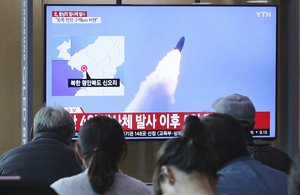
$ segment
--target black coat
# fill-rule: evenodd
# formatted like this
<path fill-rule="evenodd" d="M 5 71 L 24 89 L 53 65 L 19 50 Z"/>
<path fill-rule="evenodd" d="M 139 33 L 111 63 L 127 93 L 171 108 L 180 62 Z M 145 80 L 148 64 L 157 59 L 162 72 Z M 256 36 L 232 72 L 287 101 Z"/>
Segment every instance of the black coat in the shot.
<path fill-rule="evenodd" d="M 37 185 L 43 187 L 49 187 L 52 183 L 61 178 L 71 176 L 80 173 L 82 170 L 78 160 L 75 155 L 75 151 L 65 143 L 63 139 L 59 136 L 55 134 L 48 132 L 43 132 L 36 135 L 32 141 L 26 144 L 11 150 L 2 155 L 0 161 L 0 175 L 16 175 L 21 176 L 21 180 L 32 185 Z"/>

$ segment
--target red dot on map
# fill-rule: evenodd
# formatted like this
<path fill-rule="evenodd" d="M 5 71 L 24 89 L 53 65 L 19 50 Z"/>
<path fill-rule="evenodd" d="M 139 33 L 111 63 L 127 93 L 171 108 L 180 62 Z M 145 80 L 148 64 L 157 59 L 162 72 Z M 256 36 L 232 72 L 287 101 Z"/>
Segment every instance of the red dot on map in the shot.
<path fill-rule="evenodd" d="M 82 71 L 85 72 L 86 72 L 88 68 L 87 65 L 82 65 L 81 68 Z"/>

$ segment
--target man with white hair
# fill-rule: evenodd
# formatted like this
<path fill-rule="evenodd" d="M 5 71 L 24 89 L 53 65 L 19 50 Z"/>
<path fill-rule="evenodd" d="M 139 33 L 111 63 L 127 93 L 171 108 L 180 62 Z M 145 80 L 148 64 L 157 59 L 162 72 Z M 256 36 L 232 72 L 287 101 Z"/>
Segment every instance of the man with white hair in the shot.
<path fill-rule="evenodd" d="M 41 188 L 49 188 L 50 184 L 63 177 L 71 176 L 81 172 L 81 167 L 76 158 L 74 150 L 69 146 L 71 138 L 73 135 L 75 126 L 72 116 L 63 107 L 44 107 L 37 112 L 34 118 L 34 124 L 31 132 L 32 138 L 31 142 L 13 149 L 2 155 L 0 159 L 0 174 L 8 176 L 16 175 L 21 177 L 21 181 L 26 185 L 37 186 Z"/>
<path fill-rule="evenodd" d="M 292 161 L 290 157 L 282 151 L 277 148 L 273 147 L 269 144 L 263 143 L 259 143 L 254 140 L 250 132 L 254 129 L 255 123 L 255 116 L 256 110 L 252 102 L 249 97 L 239 94 L 233 94 L 217 99 L 212 105 L 216 113 L 222 113 L 230 115 L 239 121 L 242 127 L 245 143 L 249 152 L 250 156 L 264 164 L 269 166 L 273 168 L 284 172 L 288 174 Z"/>

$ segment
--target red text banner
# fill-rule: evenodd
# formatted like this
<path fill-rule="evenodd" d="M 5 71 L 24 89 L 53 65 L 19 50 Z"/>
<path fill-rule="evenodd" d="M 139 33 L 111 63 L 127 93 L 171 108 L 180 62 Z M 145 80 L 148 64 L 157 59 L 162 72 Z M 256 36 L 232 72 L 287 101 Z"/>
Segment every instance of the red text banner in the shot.
<path fill-rule="evenodd" d="M 87 17 L 87 11 L 52 11 L 52 17 Z"/>
<path fill-rule="evenodd" d="M 184 124 L 184 120 L 186 116 L 191 115 L 195 115 L 202 118 L 212 112 L 172 112 L 162 113 L 157 113 L 72 113 L 75 124 L 76 131 L 79 131 L 80 127 L 90 118 L 97 116 L 103 115 L 108 116 L 114 118 L 119 121 L 125 131 L 143 130 L 147 131 L 160 130 L 177 131 L 182 129 Z M 257 112 L 255 118 L 256 123 L 254 129 L 257 130 L 264 130 L 269 131 L 270 127 L 270 112 Z"/>

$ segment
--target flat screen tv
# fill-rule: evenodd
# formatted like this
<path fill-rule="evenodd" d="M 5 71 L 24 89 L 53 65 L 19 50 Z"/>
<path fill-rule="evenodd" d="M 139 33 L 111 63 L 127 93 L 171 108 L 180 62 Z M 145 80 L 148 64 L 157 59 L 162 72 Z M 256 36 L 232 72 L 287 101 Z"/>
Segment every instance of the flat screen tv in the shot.
<path fill-rule="evenodd" d="M 106 115 L 116 118 L 124 128 L 124 134 L 127 139 L 164 139 L 180 136 L 185 115 L 193 114 L 201 117 L 214 111 L 211 106 L 217 98 L 236 93 L 248 96 L 253 102 L 256 108 L 256 125 L 253 134 L 254 138 L 276 138 L 276 94 L 277 40 L 277 7 L 273 6 L 183 5 L 45 5 L 45 102 L 46 106 L 60 105 L 66 108 L 72 115 L 76 124 L 77 136 L 81 125 L 89 118 L 98 115 Z"/>

